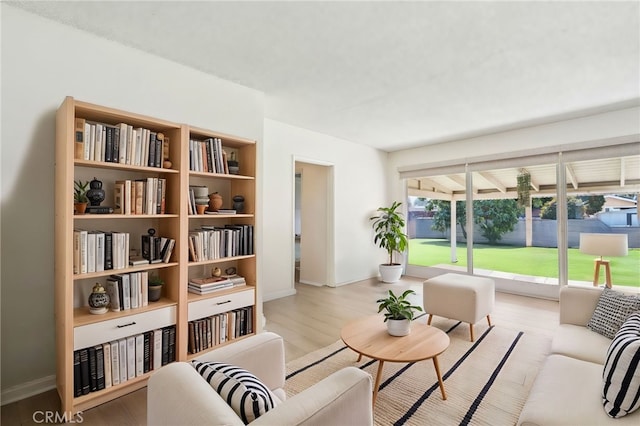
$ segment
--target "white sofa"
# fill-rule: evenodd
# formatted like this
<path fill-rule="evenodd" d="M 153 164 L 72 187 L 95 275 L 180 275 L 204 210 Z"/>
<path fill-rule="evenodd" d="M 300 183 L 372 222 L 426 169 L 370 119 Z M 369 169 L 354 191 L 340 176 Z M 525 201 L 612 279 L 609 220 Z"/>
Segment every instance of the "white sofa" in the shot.
<path fill-rule="evenodd" d="M 197 359 L 203 361 L 217 361 L 232 364 L 253 373 L 265 385 L 269 388 L 279 401 L 276 407 L 254 420 L 251 425 L 373 425 L 371 376 L 356 367 L 348 367 L 331 375 L 288 400 L 284 390 L 286 372 L 283 339 L 275 333 L 265 332 L 207 353 Z M 160 369 L 149 378 L 147 394 L 147 424 L 155 426 L 170 425 L 240 425 L 244 424 L 232 408 L 227 404 L 189 363 L 175 362 Z"/>
<path fill-rule="evenodd" d="M 596 307 L 602 288 L 576 287 L 568 286 L 560 290 L 560 325 L 552 341 L 551 352 L 535 380 L 533 387 L 518 420 L 518 425 L 527 426 L 538 425 L 542 426 L 563 425 L 640 425 L 640 410 L 618 419 L 611 418 L 604 412 L 601 394 L 605 359 L 611 340 L 590 330 L 586 327 Z"/>

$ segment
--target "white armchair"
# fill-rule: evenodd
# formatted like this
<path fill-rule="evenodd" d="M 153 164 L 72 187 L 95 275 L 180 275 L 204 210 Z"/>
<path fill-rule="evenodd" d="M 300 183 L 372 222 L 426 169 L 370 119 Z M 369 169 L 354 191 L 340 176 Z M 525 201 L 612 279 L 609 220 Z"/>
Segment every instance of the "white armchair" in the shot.
<path fill-rule="evenodd" d="M 251 423 L 257 425 L 373 425 L 372 400 L 372 387 L 370 375 L 354 367 L 349 367 L 332 374 L 299 394 L 287 399 L 284 389 L 286 371 L 283 340 L 277 334 L 265 332 L 210 352 L 197 359 L 204 361 L 219 361 L 235 365 L 251 372 L 267 386 L 280 401 L 275 408 L 267 412 Z M 160 369 L 149 378 L 147 394 L 147 422 L 149 426 L 176 425 L 243 425 L 242 421 L 234 411 L 196 371 L 188 362 L 174 362 Z"/>

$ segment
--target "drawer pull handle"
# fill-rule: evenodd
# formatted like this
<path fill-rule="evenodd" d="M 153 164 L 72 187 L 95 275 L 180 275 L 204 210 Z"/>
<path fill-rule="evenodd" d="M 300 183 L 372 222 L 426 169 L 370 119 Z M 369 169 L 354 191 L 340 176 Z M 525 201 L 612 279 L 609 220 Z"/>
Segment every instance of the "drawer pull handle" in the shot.
<path fill-rule="evenodd" d="M 228 301 L 221 302 L 217 302 L 216 305 L 222 305 L 228 303 L 232 302 L 230 301 L 232 300 L 226 300 Z"/>
<path fill-rule="evenodd" d="M 118 325 L 115 327 L 119 328 L 122 328 L 134 325 L 137 323 L 134 321 L 123 325 Z"/>

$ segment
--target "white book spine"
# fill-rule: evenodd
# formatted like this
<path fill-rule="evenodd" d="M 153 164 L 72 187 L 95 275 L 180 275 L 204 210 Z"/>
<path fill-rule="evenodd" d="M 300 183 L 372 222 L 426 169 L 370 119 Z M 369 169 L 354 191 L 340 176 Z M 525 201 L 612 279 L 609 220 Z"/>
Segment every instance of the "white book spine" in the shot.
<path fill-rule="evenodd" d="M 84 230 L 80 232 L 80 266 L 81 264 L 80 273 L 88 273 L 88 263 L 87 242 L 88 232 Z"/>
<path fill-rule="evenodd" d="M 89 273 L 96 272 L 96 234 L 90 231 L 87 235 L 87 272 Z"/>
<path fill-rule="evenodd" d="M 111 351 L 111 347 L 109 343 L 102 344 L 103 349 L 104 367 L 105 388 L 108 388 L 112 386 L 112 375 L 111 370 L 112 362 Z"/>
<path fill-rule="evenodd" d="M 139 295 L 138 280 L 138 274 L 136 273 L 129 274 L 130 284 L 130 305 L 131 309 L 139 308 L 138 299 Z"/>
<path fill-rule="evenodd" d="M 130 283 L 129 274 L 123 274 L 122 287 L 123 286 L 123 303 L 122 310 L 131 309 L 130 285 Z"/>
<path fill-rule="evenodd" d="M 120 383 L 123 383 L 127 381 L 128 374 L 127 373 L 127 343 L 125 338 L 118 340 L 119 352 L 120 376 Z"/>
<path fill-rule="evenodd" d="M 135 336 L 130 336 L 126 338 L 127 362 L 127 378 L 128 380 L 132 379 L 136 377 L 136 340 Z"/>
<path fill-rule="evenodd" d="M 162 365 L 162 329 L 157 329 L 153 331 L 153 369 L 159 369 Z"/>
<path fill-rule="evenodd" d="M 96 272 L 100 272 L 104 271 L 105 244 L 105 233 L 96 233 Z"/>
<path fill-rule="evenodd" d="M 136 376 L 140 376 L 144 374 L 144 334 L 139 334 L 135 336 L 135 352 L 136 372 Z"/>
<path fill-rule="evenodd" d="M 119 346 L 117 341 L 113 341 L 115 342 L 110 342 L 111 360 L 111 367 L 112 383 L 114 386 L 120 384 L 120 379 Z"/>

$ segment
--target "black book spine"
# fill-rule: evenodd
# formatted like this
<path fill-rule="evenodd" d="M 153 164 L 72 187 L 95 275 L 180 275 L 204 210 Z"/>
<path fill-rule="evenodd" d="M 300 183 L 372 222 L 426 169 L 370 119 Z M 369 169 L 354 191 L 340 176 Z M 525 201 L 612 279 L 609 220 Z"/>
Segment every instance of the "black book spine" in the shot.
<path fill-rule="evenodd" d="M 104 251 L 105 249 L 104 257 L 104 261 L 105 265 L 104 266 L 105 270 L 109 270 L 113 269 L 113 247 L 112 232 L 105 232 L 105 238 Z"/>
<path fill-rule="evenodd" d="M 111 126 L 105 125 L 105 161 L 108 162 L 113 162 L 113 129 Z"/>
<path fill-rule="evenodd" d="M 119 161 L 119 154 L 120 140 L 120 128 L 118 127 L 114 127 L 112 128 L 113 134 L 113 151 L 112 149 L 113 154 L 112 161 L 116 163 L 120 162 Z"/>
<path fill-rule="evenodd" d="M 156 135 L 155 131 L 150 133 L 149 148 L 149 153 L 148 160 L 146 165 L 150 167 L 155 167 L 156 147 Z"/>
<path fill-rule="evenodd" d="M 104 354 L 102 345 L 95 346 L 96 362 L 96 380 L 97 390 L 105 389 L 104 361 L 105 362 L 104 358 Z"/>
<path fill-rule="evenodd" d="M 170 326 L 169 329 L 169 348 L 168 361 L 173 363 L 176 359 L 175 345 L 176 341 L 176 330 L 175 326 Z"/>
<path fill-rule="evenodd" d="M 163 366 L 169 363 L 169 329 L 167 328 L 163 328 L 162 331 L 162 352 L 161 363 Z"/>
<path fill-rule="evenodd" d="M 74 396 L 77 397 L 82 395 L 82 376 L 80 358 L 80 350 L 76 350 L 74 353 Z"/>
<path fill-rule="evenodd" d="M 150 371 L 151 348 L 150 343 L 151 345 L 151 332 L 146 332 L 142 335 L 144 336 L 143 345 L 143 372 L 146 373 Z"/>
<path fill-rule="evenodd" d="M 163 140 L 159 138 L 156 138 L 155 145 L 156 143 L 156 148 L 155 167 L 159 168 L 163 167 Z"/>
<path fill-rule="evenodd" d="M 80 362 L 81 376 L 82 394 L 85 395 L 91 392 L 91 388 L 90 381 L 91 381 L 90 377 L 89 354 L 88 349 L 80 349 Z"/>
<path fill-rule="evenodd" d="M 141 238 L 141 245 L 142 257 L 150 261 L 153 260 L 151 251 L 152 249 L 152 239 L 153 237 L 149 235 L 142 235 Z"/>
<path fill-rule="evenodd" d="M 90 391 L 93 392 L 97 390 L 97 375 L 96 354 L 95 347 L 88 348 L 89 358 L 90 387 Z"/>

